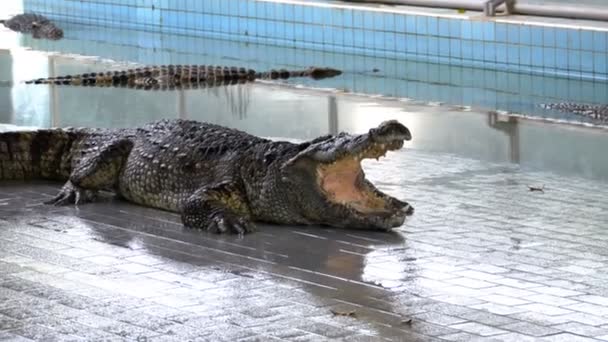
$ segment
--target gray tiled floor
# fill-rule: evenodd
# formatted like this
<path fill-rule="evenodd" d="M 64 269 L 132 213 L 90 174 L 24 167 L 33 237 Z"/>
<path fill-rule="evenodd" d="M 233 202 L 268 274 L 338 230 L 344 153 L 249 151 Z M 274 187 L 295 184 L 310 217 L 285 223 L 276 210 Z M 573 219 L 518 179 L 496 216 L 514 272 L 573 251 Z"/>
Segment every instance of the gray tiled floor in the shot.
<path fill-rule="evenodd" d="M 331 339 L 349 341 L 581 341 L 608 340 L 608 185 L 582 179 L 566 178 L 554 174 L 524 172 L 508 165 L 498 165 L 406 150 L 368 168 L 369 177 L 383 189 L 412 201 L 417 210 L 413 218 L 393 234 L 299 227 L 261 227 L 259 232 L 245 237 L 219 236 L 181 229 L 177 215 L 109 200 L 76 208 L 53 208 L 40 205 L 40 200 L 56 192 L 58 184 L 1 184 L 0 200 L 0 340 L 179 341 L 302 341 Z M 545 185 L 545 193 L 528 191 L 527 185 Z M 355 317 L 334 315 L 331 311 L 355 311 Z"/>

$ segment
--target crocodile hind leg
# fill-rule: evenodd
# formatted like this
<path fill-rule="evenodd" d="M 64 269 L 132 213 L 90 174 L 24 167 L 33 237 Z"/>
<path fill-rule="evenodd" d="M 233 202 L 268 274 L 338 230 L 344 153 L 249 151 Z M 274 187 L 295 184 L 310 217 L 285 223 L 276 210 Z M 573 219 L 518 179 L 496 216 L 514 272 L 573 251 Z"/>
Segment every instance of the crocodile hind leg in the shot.
<path fill-rule="evenodd" d="M 82 155 L 77 162 L 70 175 L 68 180 L 56 196 L 50 200 L 43 203 L 56 205 L 77 204 L 92 201 L 99 190 L 114 188 L 117 183 L 120 172 L 133 146 L 132 140 L 124 139 L 117 139 L 105 142 L 100 146 L 87 149 L 81 151 Z"/>
<path fill-rule="evenodd" d="M 234 184 L 226 182 L 213 187 L 202 188 L 195 192 L 185 203 L 182 209 L 181 217 L 184 225 L 189 228 L 196 228 L 205 230 L 216 233 L 226 233 L 245 234 L 254 231 L 255 227 L 251 220 L 251 216 L 249 208 L 242 193 Z"/>

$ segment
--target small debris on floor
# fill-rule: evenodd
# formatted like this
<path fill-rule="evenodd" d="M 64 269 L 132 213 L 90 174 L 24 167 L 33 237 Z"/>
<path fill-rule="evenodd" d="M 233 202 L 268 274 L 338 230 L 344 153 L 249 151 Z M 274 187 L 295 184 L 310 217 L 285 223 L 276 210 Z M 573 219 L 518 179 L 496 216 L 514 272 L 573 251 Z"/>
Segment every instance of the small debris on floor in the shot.
<path fill-rule="evenodd" d="M 401 324 L 406 325 L 406 324 L 408 325 L 412 324 L 412 320 L 411 318 L 409 319 L 403 320 L 402 319 Z"/>
<path fill-rule="evenodd" d="M 356 315 L 356 311 L 352 310 L 353 311 L 340 311 L 332 309 L 330 309 L 331 313 L 335 316 L 340 316 L 355 317 Z"/>
<path fill-rule="evenodd" d="M 235 275 L 249 278 L 253 278 L 255 277 L 249 274 L 245 273 L 247 271 L 239 270 L 229 270 L 228 272 Z"/>
<path fill-rule="evenodd" d="M 535 192 L 543 192 L 544 194 L 544 185 L 540 186 L 542 187 L 532 186 L 528 186 L 529 190 L 529 191 L 533 192 L 537 191 Z"/>

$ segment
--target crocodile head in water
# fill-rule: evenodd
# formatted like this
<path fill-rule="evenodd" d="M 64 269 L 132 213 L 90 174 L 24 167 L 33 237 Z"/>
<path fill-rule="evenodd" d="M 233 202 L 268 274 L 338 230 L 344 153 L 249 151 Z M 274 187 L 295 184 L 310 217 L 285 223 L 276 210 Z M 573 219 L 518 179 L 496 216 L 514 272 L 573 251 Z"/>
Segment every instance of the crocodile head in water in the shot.
<path fill-rule="evenodd" d="M 299 214 L 311 223 L 339 227 L 386 230 L 402 225 L 406 217 L 414 212 L 413 207 L 380 191 L 367 179 L 361 165 L 361 160 L 370 158 L 377 160 L 388 152 L 403 148 L 404 140 L 411 140 L 411 134 L 407 127 L 396 121 L 392 120 L 383 123 L 364 134 L 352 135 L 346 133 L 318 138 L 310 142 L 309 146 L 287 161 L 282 167 L 282 175 L 293 202 L 297 203 Z"/>

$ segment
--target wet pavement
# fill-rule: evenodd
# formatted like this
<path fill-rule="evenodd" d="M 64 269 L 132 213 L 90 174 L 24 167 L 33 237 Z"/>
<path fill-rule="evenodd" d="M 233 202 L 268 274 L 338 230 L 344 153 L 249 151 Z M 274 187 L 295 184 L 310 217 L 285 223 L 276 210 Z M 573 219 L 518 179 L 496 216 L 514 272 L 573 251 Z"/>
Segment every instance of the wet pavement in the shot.
<path fill-rule="evenodd" d="M 404 225 L 391 233 L 288 226 L 260 226 L 259 232 L 243 237 L 215 235 L 183 229 L 176 215 L 105 198 L 98 203 L 56 209 L 40 203 L 55 194 L 61 183 L 0 183 L 0 341 L 281 341 L 602 341 L 608 340 L 608 165 L 604 147 L 608 142 L 606 130 L 537 122 L 464 107 L 350 96 L 334 92 L 303 91 L 262 84 L 217 89 L 168 92 L 145 92 L 125 89 L 31 86 L 0 83 L 0 131 L 23 127 L 74 126 L 121 127 L 137 125 L 163 117 L 179 117 L 214 122 L 268 137 L 302 140 L 340 131 L 363 132 L 386 119 L 398 119 L 411 129 L 414 139 L 401 151 L 389 153 L 384 160 L 363 162 L 368 177 L 382 190 L 412 203 L 417 211 Z M 0 70 L 22 80 L 42 70 L 52 75 L 109 68 L 103 62 L 25 52 L 8 53 L 0 49 Z M 545 191 L 530 191 L 530 185 Z"/>
<path fill-rule="evenodd" d="M 394 233 L 386 233 L 307 227 L 261 226 L 259 232 L 244 237 L 220 236 L 183 229 L 176 215 L 124 203 L 109 197 L 98 203 L 65 208 L 43 206 L 39 202 L 53 195 L 59 186 L 51 183 L 2 184 L 0 205 L 0 340 L 252 341 L 320 341 L 324 340 L 363 341 L 579 341 L 608 340 L 608 254 L 607 250 L 608 186 L 591 180 L 523 170 L 512 165 L 476 161 L 451 155 L 405 150 L 389 154 L 382 162 L 365 165 L 369 178 L 390 193 L 409 200 L 416 208 L 415 215 Z M 528 185 L 544 186 L 544 192 L 529 191 Z"/>

